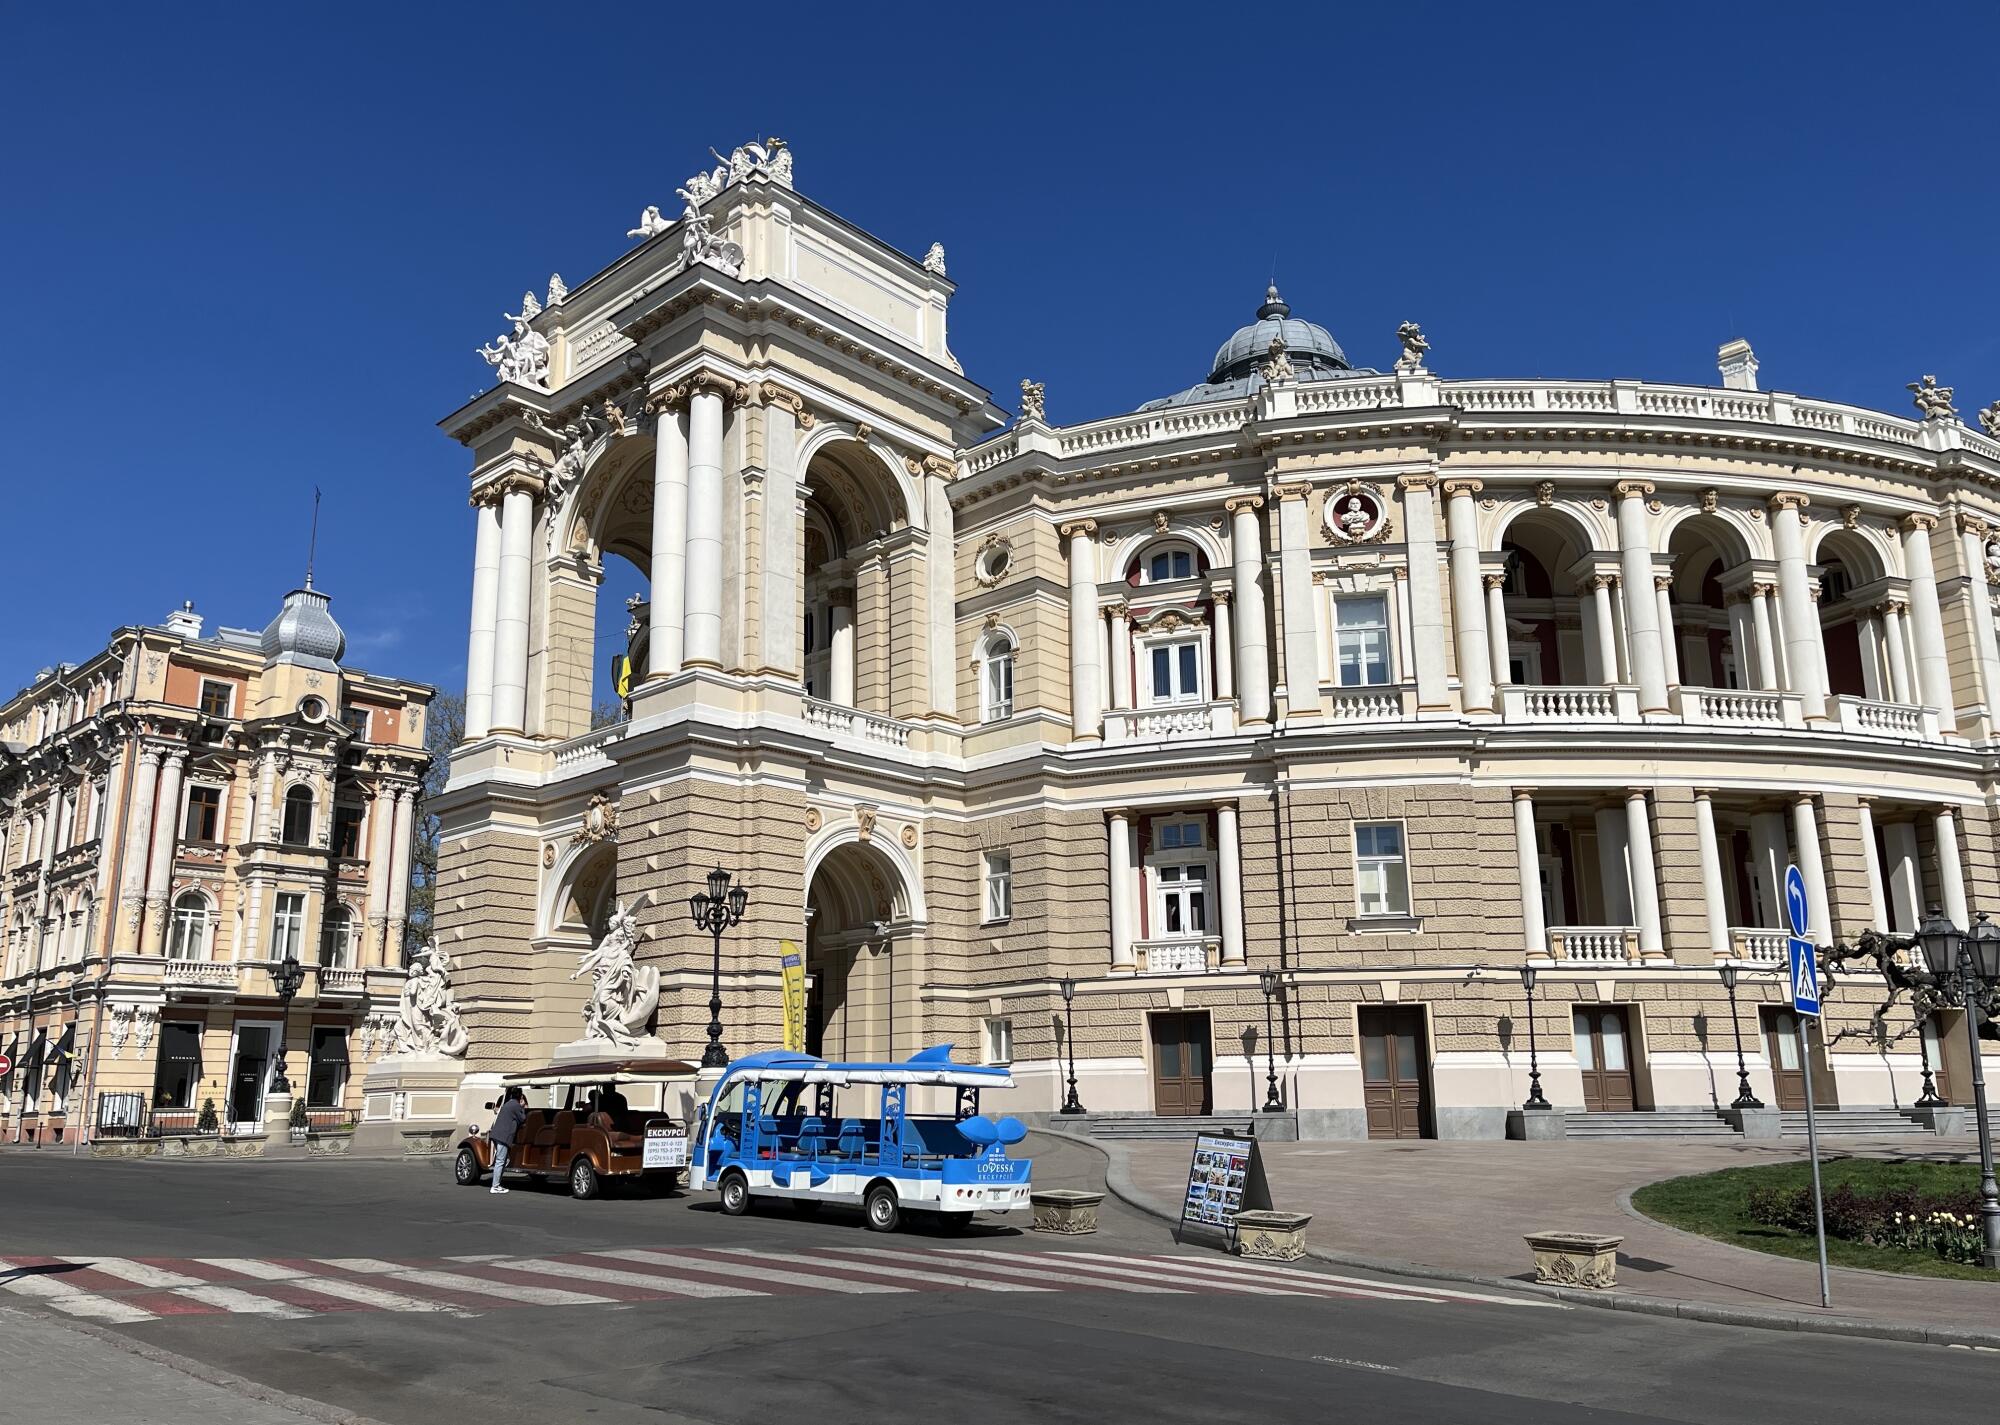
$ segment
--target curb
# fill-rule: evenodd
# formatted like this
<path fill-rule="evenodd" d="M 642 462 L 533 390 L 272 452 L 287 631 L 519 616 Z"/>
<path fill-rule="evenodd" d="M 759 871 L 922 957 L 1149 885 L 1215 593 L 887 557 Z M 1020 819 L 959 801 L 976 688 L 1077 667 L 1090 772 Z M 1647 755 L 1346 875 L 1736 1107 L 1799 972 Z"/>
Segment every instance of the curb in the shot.
<path fill-rule="evenodd" d="M 1624 1294 L 1613 1294 L 1547 1285 L 1505 1277 L 1362 1256 L 1308 1246 L 1305 1256 L 1319 1261 L 1414 1279 L 1444 1281 L 1532 1293 L 1570 1304 L 1599 1309 L 1759 1329 L 1852 1336 L 1931 1345 L 2000 1350 L 2000 1331 L 1911 1324 Z M 1128 1152 L 1122 1144 L 1078 1137 L 1071 1139 L 1099 1151 L 1107 1160 L 1106 1189 L 1124 1204 L 1163 1222 L 1178 1225 L 1179 1216 L 1139 1187 L 1131 1176 Z"/>

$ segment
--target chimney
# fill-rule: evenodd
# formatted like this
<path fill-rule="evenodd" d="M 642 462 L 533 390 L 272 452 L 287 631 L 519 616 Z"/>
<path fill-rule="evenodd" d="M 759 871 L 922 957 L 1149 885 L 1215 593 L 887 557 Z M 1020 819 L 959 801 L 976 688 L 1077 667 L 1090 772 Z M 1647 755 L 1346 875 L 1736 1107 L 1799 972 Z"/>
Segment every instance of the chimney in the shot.
<path fill-rule="evenodd" d="M 1718 350 L 1717 359 L 1723 387 L 1727 389 L 1749 391 L 1758 390 L 1757 373 L 1759 364 L 1749 343 L 1739 337 L 1724 344 Z"/>
<path fill-rule="evenodd" d="M 170 613 L 165 622 L 165 628 L 169 632 L 188 639 L 200 639 L 204 621 L 202 617 L 194 611 L 193 601 L 185 601 L 181 608 Z"/>

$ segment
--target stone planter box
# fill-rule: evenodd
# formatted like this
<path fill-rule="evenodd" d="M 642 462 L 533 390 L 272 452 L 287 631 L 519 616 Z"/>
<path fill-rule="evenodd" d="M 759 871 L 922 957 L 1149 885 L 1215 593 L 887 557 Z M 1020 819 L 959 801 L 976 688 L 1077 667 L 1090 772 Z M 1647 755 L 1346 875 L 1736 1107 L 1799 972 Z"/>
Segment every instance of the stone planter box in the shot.
<path fill-rule="evenodd" d="M 1533 1252 L 1537 1282 L 1590 1289 L 1610 1289 L 1616 1286 L 1616 1251 L 1624 1237 L 1578 1232 L 1555 1231 L 1525 1235 L 1524 1240 Z"/>
<path fill-rule="evenodd" d="M 93 1140 L 90 1146 L 90 1156 L 100 1158 L 147 1158 L 157 1156 L 162 1152 L 162 1146 L 157 1140 L 143 1139 L 108 1139 L 104 1140 Z"/>
<path fill-rule="evenodd" d="M 1305 1251 L 1304 1230 L 1312 1219 L 1310 1214 L 1260 1210 L 1239 1212 L 1236 1217 L 1235 1251 L 1238 1256 L 1293 1262 L 1303 1257 Z"/>
<path fill-rule="evenodd" d="M 403 1153 L 407 1156 L 432 1156 L 450 1154 L 461 1131 L 455 1127 L 434 1130 L 418 1130 L 404 1129 L 401 1134 Z"/>
<path fill-rule="evenodd" d="M 307 1140 L 308 1153 L 312 1156 L 332 1156 L 347 1155 L 352 1148 L 353 1138 L 352 1133 L 336 1133 L 332 1134 L 310 1134 Z"/>
<path fill-rule="evenodd" d="M 1068 1235 L 1082 1235 L 1098 1231 L 1098 1211 L 1105 1194 L 1078 1190 L 1057 1189 L 1031 1192 L 1033 1230 Z"/>

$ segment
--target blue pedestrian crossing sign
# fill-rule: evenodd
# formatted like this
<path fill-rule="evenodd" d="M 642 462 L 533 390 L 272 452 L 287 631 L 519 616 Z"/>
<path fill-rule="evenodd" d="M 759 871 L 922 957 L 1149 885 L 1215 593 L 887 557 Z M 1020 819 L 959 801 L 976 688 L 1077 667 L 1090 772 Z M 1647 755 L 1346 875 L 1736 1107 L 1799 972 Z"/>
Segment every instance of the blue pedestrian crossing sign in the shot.
<path fill-rule="evenodd" d="M 1788 940 L 1788 956 L 1791 996 L 1793 1007 L 1796 1013 L 1802 1016 L 1817 1016 L 1820 1012 L 1820 990 L 1814 945 L 1810 939 L 1792 935 Z"/>
<path fill-rule="evenodd" d="M 1809 922 L 1810 911 L 1803 874 L 1795 863 L 1787 866 L 1784 885 L 1786 906 L 1791 932 L 1794 936 L 1810 938 L 1811 933 Z"/>

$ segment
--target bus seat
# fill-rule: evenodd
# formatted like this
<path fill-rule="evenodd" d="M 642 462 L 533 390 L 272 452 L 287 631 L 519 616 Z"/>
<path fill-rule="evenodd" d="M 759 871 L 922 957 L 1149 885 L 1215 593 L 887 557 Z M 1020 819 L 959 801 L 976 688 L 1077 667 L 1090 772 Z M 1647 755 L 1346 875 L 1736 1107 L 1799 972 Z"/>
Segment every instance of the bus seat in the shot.
<path fill-rule="evenodd" d="M 842 1121 L 839 1133 L 838 1150 L 843 1156 L 860 1158 L 866 1154 L 866 1137 L 864 1127 L 859 1120 L 850 1118 Z"/>
<path fill-rule="evenodd" d="M 570 1146 L 575 1126 L 575 1114 L 569 1110 L 564 1110 L 556 1114 L 552 1127 L 551 1146 L 562 1148 Z"/>
<path fill-rule="evenodd" d="M 801 1124 L 796 1143 L 797 1152 L 802 1155 L 816 1155 L 825 1149 L 825 1123 L 820 1117 L 806 1117 Z"/>

